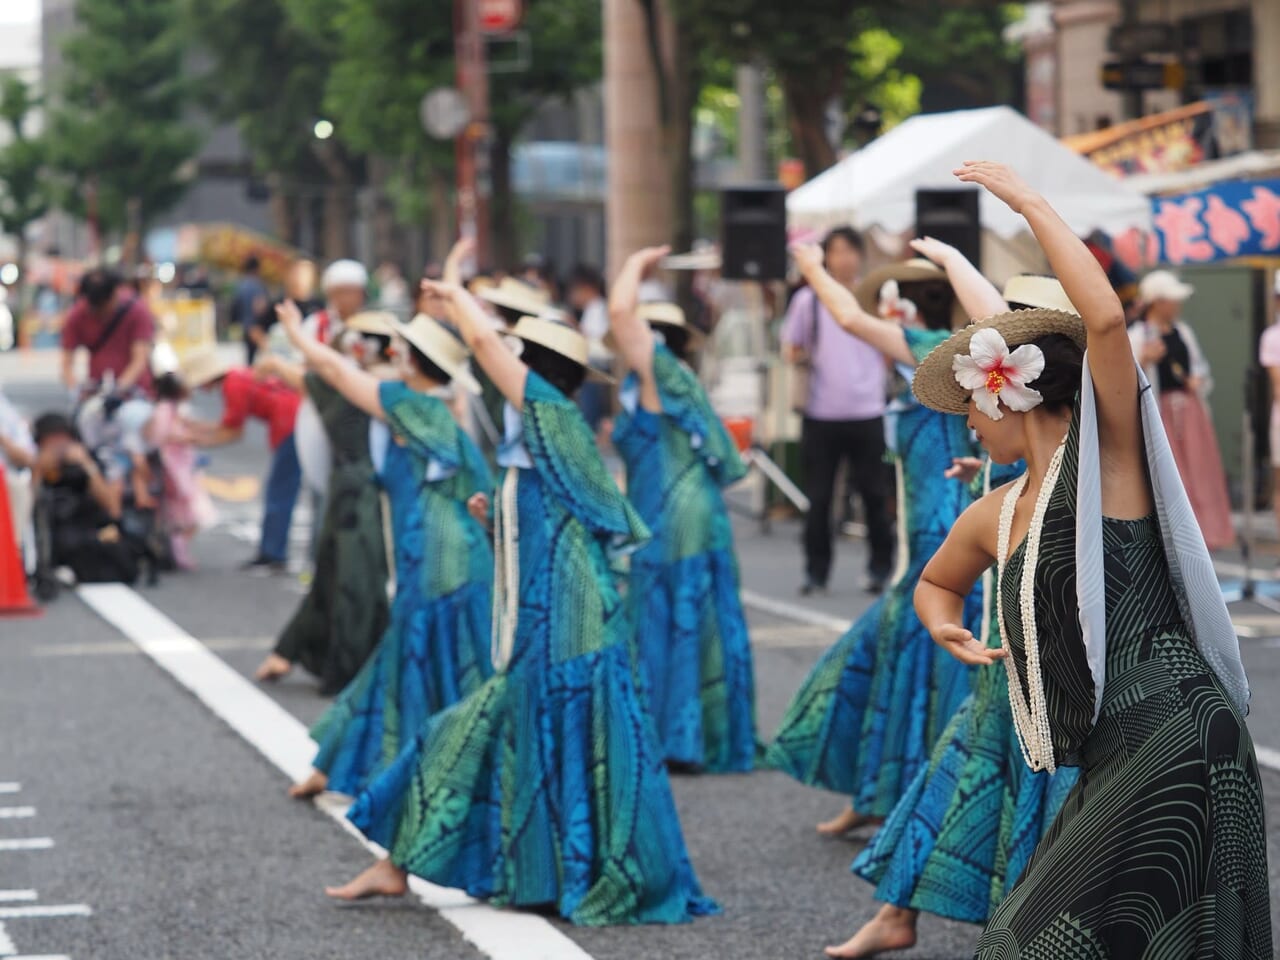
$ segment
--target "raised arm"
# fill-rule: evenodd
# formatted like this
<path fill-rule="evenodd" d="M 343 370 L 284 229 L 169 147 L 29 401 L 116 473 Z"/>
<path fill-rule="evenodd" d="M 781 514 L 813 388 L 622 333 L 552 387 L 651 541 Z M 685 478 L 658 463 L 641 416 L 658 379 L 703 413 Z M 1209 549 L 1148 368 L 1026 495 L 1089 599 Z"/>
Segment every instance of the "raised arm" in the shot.
<path fill-rule="evenodd" d="M 302 392 L 304 388 L 305 367 L 280 356 L 269 354 L 263 354 L 254 365 L 255 374 L 261 378 L 273 377 L 280 380 L 297 392 Z"/>
<path fill-rule="evenodd" d="M 981 319 L 1008 310 L 1008 305 L 994 285 L 955 247 L 930 237 L 911 240 L 910 246 L 918 253 L 943 268 L 960 304 L 970 318 Z"/>
<path fill-rule="evenodd" d="M 844 330 L 867 343 L 892 360 L 915 366 L 916 360 L 909 347 L 904 333 L 898 325 L 870 315 L 863 310 L 852 293 L 825 270 L 821 247 L 815 244 L 795 244 L 790 248 L 796 264 L 815 294 Z"/>
<path fill-rule="evenodd" d="M 302 354 L 310 368 L 354 405 L 375 418 L 385 419 L 379 392 L 380 381 L 348 361 L 339 353 L 305 333 L 302 328 L 303 317 L 294 301 L 285 301 L 276 307 L 277 318 L 290 341 Z"/>
<path fill-rule="evenodd" d="M 474 238 L 461 237 L 454 244 L 450 250 L 443 264 L 442 279 L 444 283 L 461 286 L 464 282 L 463 267 L 466 261 L 472 256 L 475 246 Z"/>
<path fill-rule="evenodd" d="M 627 368 L 636 372 L 640 386 L 640 404 L 646 411 L 661 412 L 661 402 L 653 374 L 654 337 L 649 327 L 636 313 L 640 285 L 644 277 L 671 249 L 667 246 L 643 248 L 629 256 L 611 287 L 609 301 L 609 313 L 610 327 L 617 350 Z"/>
<path fill-rule="evenodd" d="M 528 371 L 526 365 L 505 346 L 484 310 L 470 293 L 458 285 L 431 281 L 422 281 L 422 290 L 431 297 L 439 301 L 452 324 L 457 328 L 474 357 L 508 402 L 517 410 L 522 410 Z"/>
<path fill-rule="evenodd" d="M 1127 332 L 1124 309 L 1097 259 L 1046 201 L 1007 166 L 987 161 L 967 162 L 955 173 L 961 181 L 980 184 L 1026 219 L 1071 302 L 1076 306 L 1087 329 L 1087 356 L 1097 401 L 1103 461 L 1121 461 L 1126 468 L 1137 463 L 1143 454 L 1137 395 L 1137 369 Z"/>

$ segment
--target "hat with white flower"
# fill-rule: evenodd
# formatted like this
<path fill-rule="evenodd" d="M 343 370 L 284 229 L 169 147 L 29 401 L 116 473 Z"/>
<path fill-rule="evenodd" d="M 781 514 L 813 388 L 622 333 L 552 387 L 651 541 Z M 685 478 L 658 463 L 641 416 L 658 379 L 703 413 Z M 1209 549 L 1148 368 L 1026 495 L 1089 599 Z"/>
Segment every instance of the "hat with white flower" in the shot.
<path fill-rule="evenodd" d="M 1060 310 L 1038 308 L 1005 312 L 973 323 L 957 332 L 927 355 L 917 368 L 912 383 L 913 392 L 924 406 L 943 413 L 966 414 L 971 396 L 983 412 L 994 419 L 1001 419 L 1004 410 L 1025 411 L 1034 408 L 1042 399 L 1032 385 L 1044 369 L 1044 355 L 1033 342 L 1044 335 L 1059 334 L 1069 337 L 1083 348 L 1086 343 L 1086 330 L 1080 316 Z"/>

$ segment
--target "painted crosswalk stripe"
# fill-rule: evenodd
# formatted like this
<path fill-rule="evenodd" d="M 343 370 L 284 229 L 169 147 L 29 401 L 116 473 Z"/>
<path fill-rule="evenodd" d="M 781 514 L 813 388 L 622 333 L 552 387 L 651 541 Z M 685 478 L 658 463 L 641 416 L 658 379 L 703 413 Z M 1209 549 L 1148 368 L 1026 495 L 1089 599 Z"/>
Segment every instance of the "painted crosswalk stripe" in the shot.
<path fill-rule="evenodd" d="M 70 960 L 70 957 L 66 955 L 23 955 L 15 954 L 7 957 L 6 960 Z"/>
<path fill-rule="evenodd" d="M 17 951 L 16 945 L 8 935 L 4 924 L 0 922 L 0 957 L 11 957 L 16 955 Z"/>
<path fill-rule="evenodd" d="M 62 905 L 37 905 L 21 907 L 0 907 L 0 920 L 48 918 L 76 916 L 87 917 L 92 915 L 92 909 L 86 904 L 64 904 Z"/>
<path fill-rule="evenodd" d="M 0 782 L 0 794 L 11 794 L 21 792 L 21 784 L 17 782 Z"/>
<path fill-rule="evenodd" d="M 20 807 L 0 807 L 0 819 L 24 819 L 36 816 L 36 808 L 32 806 L 22 806 Z"/>
<path fill-rule="evenodd" d="M 49 849 L 55 845 L 53 839 L 48 837 L 32 837 L 34 838 L 0 839 L 0 852 L 7 851 L 38 850 Z"/>
<path fill-rule="evenodd" d="M 120 585 L 83 585 L 78 591 L 81 600 L 138 647 L 294 782 L 309 775 L 316 746 L 302 723 L 130 588 Z M 468 898 L 464 893 L 410 878 L 410 890 L 426 905 L 435 910 L 481 952 L 496 960 L 592 960 L 591 956 L 544 918 L 497 909 Z M 316 804 L 376 855 L 385 855 L 385 851 L 361 837 L 345 818 L 346 804 L 325 801 Z"/>
<path fill-rule="evenodd" d="M 36 891 L 32 889 L 14 889 L 10 890 L 0 890 L 0 903 L 29 902 L 37 900 L 38 896 Z"/>

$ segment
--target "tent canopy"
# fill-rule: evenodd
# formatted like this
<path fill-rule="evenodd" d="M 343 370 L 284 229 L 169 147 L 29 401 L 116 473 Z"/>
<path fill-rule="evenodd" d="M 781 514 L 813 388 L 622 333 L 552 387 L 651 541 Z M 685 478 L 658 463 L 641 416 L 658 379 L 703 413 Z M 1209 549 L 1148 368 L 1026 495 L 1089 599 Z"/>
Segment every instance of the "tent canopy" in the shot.
<path fill-rule="evenodd" d="M 1003 106 L 914 116 L 789 194 L 787 201 L 788 219 L 792 226 L 820 229 L 847 223 L 864 230 L 875 226 L 898 235 L 914 228 L 916 189 L 963 187 L 951 173 L 966 160 L 991 160 L 1009 164 L 1046 198 L 1079 236 L 1099 230 L 1114 234 L 1132 228 L 1149 229 L 1151 212 L 1148 199 L 1140 192 L 1100 170 L 1013 109 Z M 1025 221 L 983 190 L 980 200 L 980 216 L 983 227 L 1007 239 L 1027 230 Z"/>

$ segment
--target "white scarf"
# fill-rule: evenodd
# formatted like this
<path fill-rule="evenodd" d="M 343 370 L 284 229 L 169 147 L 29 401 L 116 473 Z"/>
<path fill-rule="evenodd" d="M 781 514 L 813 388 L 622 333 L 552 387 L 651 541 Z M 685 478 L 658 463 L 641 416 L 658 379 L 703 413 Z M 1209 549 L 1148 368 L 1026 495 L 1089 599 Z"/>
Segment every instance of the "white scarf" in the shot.
<path fill-rule="evenodd" d="M 1171 577 L 1182 613 L 1199 649 L 1241 717 L 1247 713 L 1249 691 L 1236 634 L 1211 559 L 1178 472 L 1151 385 L 1139 367 L 1140 405 L 1149 476 Z M 1106 647 L 1100 456 L 1096 403 L 1086 352 L 1082 380 L 1076 547 L 1078 608 L 1088 663 L 1095 685 L 1095 723 L 1101 707 L 1105 677 Z"/>

